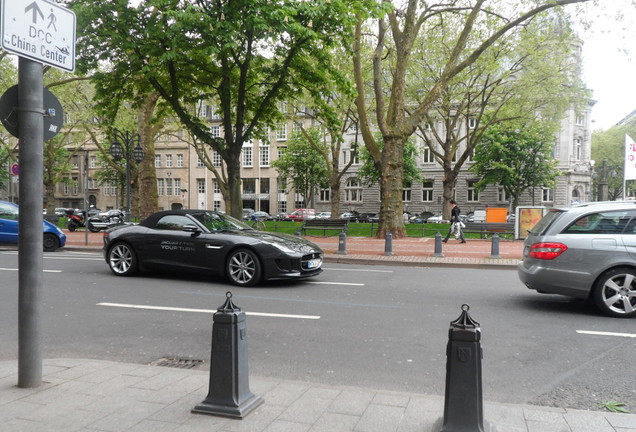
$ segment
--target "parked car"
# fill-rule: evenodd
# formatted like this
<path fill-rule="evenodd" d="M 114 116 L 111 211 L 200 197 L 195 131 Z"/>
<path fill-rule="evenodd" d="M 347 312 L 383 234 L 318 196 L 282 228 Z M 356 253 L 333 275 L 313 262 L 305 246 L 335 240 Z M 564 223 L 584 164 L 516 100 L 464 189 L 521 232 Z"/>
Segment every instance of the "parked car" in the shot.
<path fill-rule="evenodd" d="M 360 213 L 354 210 L 340 214 L 339 218 L 342 219 L 346 219 L 350 222 L 359 222 L 360 218 Z"/>
<path fill-rule="evenodd" d="M 427 219 L 426 220 L 427 223 L 435 223 L 439 224 L 440 223 L 448 223 L 449 221 L 443 218 L 443 215 L 434 215 L 436 216 L 432 216 Z"/>
<path fill-rule="evenodd" d="M 243 211 L 243 217 L 242 215 L 243 220 L 250 220 L 251 218 L 252 213 L 256 212 L 255 211 L 255 210 L 248 208 L 244 208 Z"/>
<path fill-rule="evenodd" d="M 318 219 L 327 219 L 331 218 L 331 212 L 320 212 L 316 214 L 315 218 Z"/>
<path fill-rule="evenodd" d="M 286 213 L 278 213 L 272 216 L 273 220 L 280 221 L 290 220 L 289 219 L 289 215 Z"/>
<path fill-rule="evenodd" d="M 227 215 L 207 210 L 170 210 L 152 214 L 138 225 L 126 225 L 109 229 L 104 236 L 104 257 L 111 271 L 117 276 L 128 276 L 144 270 L 153 268 L 178 270 L 182 272 L 201 272 L 224 277 L 237 286 L 252 286 L 263 280 L 282 279 L 301 279 L 318 275 L 322 272 L 323 251 L 310 241 L 298 236 L 254 230 L 244 223 Z"/>
<path fill-rule="evenodd" d="M 311 219 L 315 218 L 316 214 L 315 209 L 311 209 L 301 208 L 300 209 L 296 209 L 295 211 L 288 215 L 288 220 L 297 221 L 302 221 L 307 219 Z"/>
<path fill-rule="evenodd" d="M 251 214 L 250 219 L 252 220 L 255 218 L 259 220 L 271 220 L 273 219 L 271 215 L 268 213 L 264 211 L 256 211 Z"/>
<path fill-rule="evenodd" d="M 424 211 L 418 215 L 412 216 L 409 221 L 411 223 L 427 223 L 428 218 L 435 216 L 432 212 L 428 211 Z"/>
<path fill-rule="evenodd" d="M 636 317 L 636 202 L 605 202 L 583 204 L 570 208 L 553 208 L 529 231 L 524 243 L 523 259 L 518 266 L 518 277 L 527 287 L 541 293 L 559 294 L 572 297 L 592 300 L 604 314 L 615 317 Z"/>
<path fill-rule="evenodd" d="M 0 244 L 18 244 L 19 214 L 19 206 L 13 203 L 4 201 L 0 201 Z M 55 225 L 43 219 L 43 247 L 45 251 L 52 252 L 65 245 L 66 241 L 66 235 Z"/>

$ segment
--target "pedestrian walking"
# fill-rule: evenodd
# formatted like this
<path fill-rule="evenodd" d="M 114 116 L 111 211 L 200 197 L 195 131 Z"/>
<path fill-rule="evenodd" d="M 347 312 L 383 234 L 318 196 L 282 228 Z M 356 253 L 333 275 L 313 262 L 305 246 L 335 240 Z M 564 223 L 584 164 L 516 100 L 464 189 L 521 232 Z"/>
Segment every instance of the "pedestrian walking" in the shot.
<path fill-rule="evenodd" d="M 463 223 L 460 218 L 460 213 L 461 211 L 454 200 L 450 200 L 451 210 L 451 224 L 448 232 L 443 242 L 446 243 L 452 234 L 453 235 L 460 240 L 460 243 L 466 243 L 462 230 Z"/>

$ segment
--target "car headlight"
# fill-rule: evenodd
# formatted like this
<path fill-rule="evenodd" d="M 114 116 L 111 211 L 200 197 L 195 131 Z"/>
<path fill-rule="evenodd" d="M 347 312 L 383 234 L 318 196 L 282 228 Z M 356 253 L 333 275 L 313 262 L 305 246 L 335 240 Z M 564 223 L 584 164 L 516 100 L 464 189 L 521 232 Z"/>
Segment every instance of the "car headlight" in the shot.
<path fill-rule="evenodd" d="M 279 243 L 273 242 L 274 243 L 270 243 L 270 245 L 285 253 L 292 253 L 296 252 L 296 251 L 284 245 Z"/>

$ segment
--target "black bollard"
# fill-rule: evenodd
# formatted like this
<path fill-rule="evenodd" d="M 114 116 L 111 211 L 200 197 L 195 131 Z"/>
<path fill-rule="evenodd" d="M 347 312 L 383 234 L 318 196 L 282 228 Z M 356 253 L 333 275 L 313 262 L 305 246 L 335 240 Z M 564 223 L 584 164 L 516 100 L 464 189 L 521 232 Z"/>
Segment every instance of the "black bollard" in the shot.
<path fill-rule="evenodd" d="M 347 254 L 346 249 L 346 234 L 343 230 L 339 235 L 339 250 L 338 248 L 337 254 Z"/>
<path fill-rule="evenodd" d="M 439 231 L 435 234 L 434 252 L 433 257 L 444 257 L 442 250 L 442 237 Z"/>
<path fill-rule="evenodd" d="M 494 428 L 487 423 L 484 429 L 482 390 L 482 377 L 481 362 L 483 355 L 481 344 L 481 332 L 479 323 L 473 320 L 468 313 L 469 305 L 464 304 L 459 318 L 450 323 L 449 340 L 447 347 L 447 368 L 444 413 L 440 430 L 438 422 L 433 432 L 495 432 Z"/>
<path fill-rule="evenodd" d="M 499 254 L 499 237 L 496 232 L 492 237 L 491 242 L 492 240 L 491 247 L 491 254 L 490 258 L 493 259 L 497 259 L 501 258 Z"/>
<path fill-rule="evenodd" d="M 393 255 L 392 248 L 392 234 L 391 232 L 387 232 L 385 236 L 385 250 L 384 255 L 388 256 L 392 256 Z"/>
<path fill-rule="evenodd" d="M 248 361 L 246 332 L 245 313 L 231 301 L 232 295 L 228 290 L 225 303 L 218 308 L 213 318 L 213 326 L 210 373 L 209 391 L 205 400 L 193 408 L 191 412 L 241 419 L 263 403 L 263 399 L 251 393 L 249 386 Z"/>

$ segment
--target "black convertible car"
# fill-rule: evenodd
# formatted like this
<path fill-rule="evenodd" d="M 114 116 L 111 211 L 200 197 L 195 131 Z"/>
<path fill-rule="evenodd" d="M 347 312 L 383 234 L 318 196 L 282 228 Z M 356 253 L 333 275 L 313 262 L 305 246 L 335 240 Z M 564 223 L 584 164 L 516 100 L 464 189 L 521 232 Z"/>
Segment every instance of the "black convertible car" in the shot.
<path fill-rule="evenodd" d="M 127 276 L 151 267 L 210 272 L 215 275 L 227 277 L 233 284 L 240 286 L 253 286 L 261 280 L 306 278 L 320 274 L 322 270 L 323 252 L 318 246 L 298 236 L 258 231 L 227 215 L 207 210 L 172 210 L 154 213 L 138 225 L 126 225 L 109 229 L 104 236 L 104 256 L 112 272 L 119 276 Z"/>

